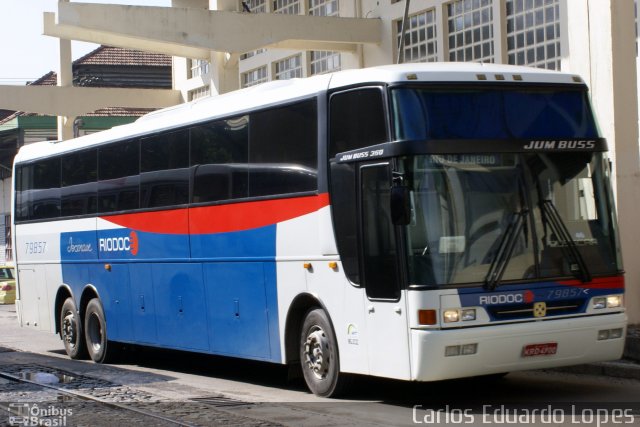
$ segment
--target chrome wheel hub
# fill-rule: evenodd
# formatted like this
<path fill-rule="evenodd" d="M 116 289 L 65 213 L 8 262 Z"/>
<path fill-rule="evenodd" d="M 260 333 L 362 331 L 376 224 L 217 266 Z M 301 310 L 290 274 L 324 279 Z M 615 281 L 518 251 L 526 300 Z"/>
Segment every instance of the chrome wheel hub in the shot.
<path fill-rule="evenodd" d="M 304 356 L 307 367 L 311 370 L 318 379 L 324 379 L 326 376 L 329 369 L 329 349 L 328 340 L 324 331 L 320 328 L 316 326 L 310 330 L 305 342 L 304 351 Z"/>
<path fill-rule="evenodd" d="M 76 341 L 77 328 L 75 316 L 69 312 L 64 316 L 63 321 L 62 328 L 63 338 L 68 344 L 75 345 Z"/>

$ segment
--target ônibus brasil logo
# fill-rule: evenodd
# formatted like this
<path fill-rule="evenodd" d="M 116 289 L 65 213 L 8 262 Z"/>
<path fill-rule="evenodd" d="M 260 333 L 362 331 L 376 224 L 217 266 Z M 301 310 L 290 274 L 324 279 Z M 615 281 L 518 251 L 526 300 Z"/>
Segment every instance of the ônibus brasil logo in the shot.
<path fill-rule="evenodd" d="M 130 252 L 133 257 L 137 255 L 139 248 L 139 243 L 137 233 L 132 230 L 128 236 L 118 237 L 99 238 L 99 248 L 100 252 Z"/>

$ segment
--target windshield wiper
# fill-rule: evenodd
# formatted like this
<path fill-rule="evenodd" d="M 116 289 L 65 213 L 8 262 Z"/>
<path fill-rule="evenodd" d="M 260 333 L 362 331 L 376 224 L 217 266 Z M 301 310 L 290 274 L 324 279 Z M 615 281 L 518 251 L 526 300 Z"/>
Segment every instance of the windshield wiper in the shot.
<path fill-rule="evenodd" d="M 485 278 L 485 288 L 491 291 L 495 290 L 501 280 L 504 273 L 513 253 L 517 239 L 520 234 L 523 227 L 525 217 L 528 213 L 528 209 L 524 209 L 518 212 L 514 212 L 510 222 L 503 234 L 496 254 L 490 266 L 487 274 Z"/>
<path fill-rule="evenodd" d="M 547 199 L 541 202 L 542 209 L 549 224 L 560 241 L 558 242 L 562 252 L 565 257 L 569 262 L 569 267 L 572 273 L 576 273 L 576 276 L 583 282 L 591 282 L 591 275 L 572 237 L 556 207 L 551 200 Z"/>

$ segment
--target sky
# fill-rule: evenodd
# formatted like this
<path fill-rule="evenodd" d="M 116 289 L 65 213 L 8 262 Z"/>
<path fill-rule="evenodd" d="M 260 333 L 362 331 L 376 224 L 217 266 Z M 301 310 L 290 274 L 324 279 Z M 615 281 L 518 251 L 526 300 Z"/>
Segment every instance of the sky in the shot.
<path fill-rule="evenodd" d="M 59 68 L 58 38 L 43 35 L 43 12 L 56 12 L 58 0 L 0 0 L 0 38 L 3 42 L 3 46 L 0 52 L 0 85 L 13 84 L 22 85 L 29 81 L 37 79 L 50 71 L 55 71 Z M 97 3 L 120 4 L 151 6 L 170 6 L 171 0 L 81 0 L 85 3 Z M 78 42 L 72 42 L 72 54 L 74 60 L 99 47 L 94 44 Z"/>

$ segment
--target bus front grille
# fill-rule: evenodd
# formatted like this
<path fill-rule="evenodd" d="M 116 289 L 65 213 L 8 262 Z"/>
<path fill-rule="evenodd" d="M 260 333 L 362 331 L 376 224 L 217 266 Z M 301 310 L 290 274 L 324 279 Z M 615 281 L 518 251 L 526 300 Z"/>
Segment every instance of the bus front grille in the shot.
<path fill-rule="evenodd" d="M 541 318 L 555 316 L 576 314 L 582 312 L 585 301 L 581 300 L 564 300 L 560 301 L 551 301 L 545 303 L 544 312 L 544 316 L 535 316 L 535 303 L 531 303 L 504 305 L 488 307 L 487 309 L 492 320 L 504 320 L 527 319 Z"/>

